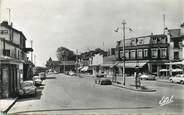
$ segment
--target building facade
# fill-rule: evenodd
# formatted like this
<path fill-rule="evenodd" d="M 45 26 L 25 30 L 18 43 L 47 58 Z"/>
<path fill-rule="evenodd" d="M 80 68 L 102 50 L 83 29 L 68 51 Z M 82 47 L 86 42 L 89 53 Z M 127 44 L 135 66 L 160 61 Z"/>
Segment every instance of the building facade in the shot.
<path fill-rule="evenodd" d="M 181 29 L 167 29 L 165 33 L 166 34 L 154 35 L 144 36 L 132 38 L 129 38 L 125 40 L 125 58 L 124 57 L 123 46 L 123 40 L 117 42 L 116 49 L 116 57 L 119 62 L 118 66 L 121 68 L 123 67 L 123 60 L 124 58 L 125 59 L 125 72 L 128 73 L 133 74 L 135 68 L 137 65 L 140 69 L 142 73 L 149 73 L 154 74 L 158 76 L 164 75 L 165 76 L 171 76 L 177 74 L 179 73 L 177 72 L 183 72 L 184 58 L 184 38 L 183 27 L 179 28 Z"/>
<path fill-rule="evenodd" d="M 142 72 L 158 74 L 158 72 L 160 68 L 164 68 L 164 63 L 168 63 L 169 56 L 168 51 L 169 53 L 169 45 L 168 40 L 166 35 L 162 34 L 158 35 L 152 35 L 139 37 L 126 39 L 125 42 L 125 63 L 126 73 L 134 74 L 133 73 L 136 66 L 139 66 Z M 123 64 L 122 65 L 121 59 L 123 59 L 124 52 L 123 51 L 123 41 L 119 41 L 117 42 L 116 51 L 116 55 L 117 59 L 121 62 L 118 65 L 121 69 Z"/>
<path fill-rule="evenodd" d="M 47 62 L 46 61 L 46 66 L 49 70 L 54 71 L 59 73 L 63 73 L 69 71 L 75 71 L 75 67 L 76 67 L 75 61 L 58 61 L 52 60 L 51 56 Z"/>
<path fill-rule="evenodd" d="M 18 91 L 20 87 L 20 82 L 23 81 L 24 77 L 27 77 L 28 74 L 23 74 L 29 72 L 25 69 L 24 68 L 28 62 L 26 53 L 30 51 L 33 51 L 32 48 L 26 48 L 26 43 L 25 45 L 26 39 L 26 38 L 22 32 L 14 28 L 10 25 L 8 25 L 8 22 L 2 22 L 0 26 L 0 98 L 15 97 L 18 93 Z"/>

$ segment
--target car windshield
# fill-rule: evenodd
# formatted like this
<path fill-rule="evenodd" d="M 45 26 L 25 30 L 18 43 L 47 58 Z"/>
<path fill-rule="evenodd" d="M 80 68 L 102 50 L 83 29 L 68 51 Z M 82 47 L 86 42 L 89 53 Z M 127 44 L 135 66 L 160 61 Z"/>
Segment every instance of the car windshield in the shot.
<path fill-rule="evenodd" d="M 184 77 L 184 75 L 176 75 L 176 77 Z"/>
<path fill-rule="evenodd" d="M 33 86 L 33 82 L 31 81 L 27 81 L 22 83 L 22 87 L 28 87 Z"/>

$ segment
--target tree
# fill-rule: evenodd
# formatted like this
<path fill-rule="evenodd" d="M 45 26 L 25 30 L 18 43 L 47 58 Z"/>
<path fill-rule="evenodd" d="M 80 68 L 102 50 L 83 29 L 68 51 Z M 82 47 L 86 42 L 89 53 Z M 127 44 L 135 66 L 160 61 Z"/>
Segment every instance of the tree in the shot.
<path fill-rule="evenodd" d="M 75 55 L 73 51 L 68 49 L 69 48 L 62 47 L 62 46 L 58 48 L 57 49 L 56 54 L 59 61 L 70 61 L 75 60 Z"/>

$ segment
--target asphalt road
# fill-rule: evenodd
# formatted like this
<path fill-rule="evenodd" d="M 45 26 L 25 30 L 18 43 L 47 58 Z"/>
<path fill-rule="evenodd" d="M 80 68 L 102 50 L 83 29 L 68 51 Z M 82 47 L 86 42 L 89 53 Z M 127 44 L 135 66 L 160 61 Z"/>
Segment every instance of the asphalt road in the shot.
<path fill-rule="evenodd" d="M 155 92 L 139 92 L 113 86 L 112 85 L 108 86 L 104 86 L 98 85 L 94 83 L 94 78 L 90 78 L 88 77 L 82 78 L 74 76 L 68 76 L 61 74 L 53 74 L 48 76 L 48 79 L 44 80 L 44 85 L 38 88 L 38 92 L 36 97 L 32 97 L 19 99 L 16 103 L 10 110 L 8 113 L 29 114 L 35 113 L 38 114 L 43 114 L 48 113 L 52 114 L 67 113 L 115 113 L 170 113 L 184 113 L 184 85 L 181 85 L 163 82 L 155 81 L 142 81 L 142 84 L 149 87 L 158 90 Z M 173 102 L 160 107 L 159 102 L 163 96 L 169 97 L 173 96 Z M 131 77 L 130 80 L 132 82 L 133 79 Z"/>

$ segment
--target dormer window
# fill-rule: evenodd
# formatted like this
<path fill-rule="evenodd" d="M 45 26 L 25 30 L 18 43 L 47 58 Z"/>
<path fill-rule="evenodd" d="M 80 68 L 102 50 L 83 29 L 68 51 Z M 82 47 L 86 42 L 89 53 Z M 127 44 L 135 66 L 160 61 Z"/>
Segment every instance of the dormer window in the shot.
<path fill-rule="evenodd" d="M 161 37 L 161 43 L 166 43 L 166 38 L 165 37 Z"/>
<path fill-rule="evenodd" d="M 140 41 L 139 39 L 139 45 L 143 45 L 144 43 L 145 42 L 141 39 Z"/>
<path fill-rule="evenodd" d="M 157 44 L 157 39 L 156 38 L 152 38 L 152 42 L 153 44 Z"/>

